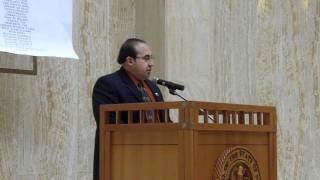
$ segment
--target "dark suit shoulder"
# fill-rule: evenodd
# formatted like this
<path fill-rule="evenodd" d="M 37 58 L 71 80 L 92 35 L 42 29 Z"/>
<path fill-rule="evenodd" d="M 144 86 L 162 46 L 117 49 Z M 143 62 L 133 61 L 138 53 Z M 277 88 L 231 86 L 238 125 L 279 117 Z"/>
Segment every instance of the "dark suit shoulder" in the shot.
<path fill-rule="evenodd" d="M 97 80 L 94 86 L 92 94 L 92 101 L 94 113 L 95 118 L 98 119 L 99 115 L 99 106 L 102 104 L 113 104 L 120 103 L 121 101 L 119 93 L 119 89 L 122 87 L 118 87 L 120 83 L 119 83 L 121 78 L 117 70 L 116 72 L 102 76 Z"/>
<path fill-rule="evenodd" d="M 113 81 L 121 78 L 121 76 L 119 70 L 115 72 L 112 72 L 114 73 L 104 75 L 98 78 L 97 82 L 102 81 Z"/>

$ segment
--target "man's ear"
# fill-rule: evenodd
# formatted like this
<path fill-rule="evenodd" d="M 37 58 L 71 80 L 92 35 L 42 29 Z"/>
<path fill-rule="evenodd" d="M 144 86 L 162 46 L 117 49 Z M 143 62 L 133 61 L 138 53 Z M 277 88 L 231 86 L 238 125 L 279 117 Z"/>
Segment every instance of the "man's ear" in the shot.
<path fill-rule="evenodd" d="M 127 59 L 126 60 L 129 65 L 132 65 L 135 61 L 135 59 L 129 56 L 125 58 Z"/>

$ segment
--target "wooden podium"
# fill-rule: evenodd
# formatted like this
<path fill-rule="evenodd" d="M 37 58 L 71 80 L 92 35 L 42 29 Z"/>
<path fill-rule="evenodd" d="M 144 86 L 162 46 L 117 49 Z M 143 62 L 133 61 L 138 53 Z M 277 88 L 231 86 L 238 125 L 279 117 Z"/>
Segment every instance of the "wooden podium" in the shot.
<path fill-rule="evenodd" d="M 141 103 L 108 105 L 102 105 L 100 109 L 100 161 L 100 180 L 183 180 L 244 179 L 277 180 L 276 139 L 276 114 L 275 107 L 229 104 L 191 101 L 186 102 Z M 154 116 L 159 116 L 160 111 L 164 116 L 161 122 L 155 120 L 147 123 L 142 119 L 144 111 L 152 111 Z M 115 124 L 110 124 L 110 113 L 113 113 L 116 120 Z M 123 111 L 127 113 L 126 123 L 121 123 Z M 139 114 L 139 123 L 135 123 L 134 113 Z"/>

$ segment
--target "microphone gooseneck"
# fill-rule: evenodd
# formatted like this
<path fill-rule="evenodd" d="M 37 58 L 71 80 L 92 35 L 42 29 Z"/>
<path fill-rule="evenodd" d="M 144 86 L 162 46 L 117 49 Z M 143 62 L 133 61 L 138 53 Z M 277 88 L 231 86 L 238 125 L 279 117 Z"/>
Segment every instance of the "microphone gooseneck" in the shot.
<path fill-rule="evenodd" d="M 157 78 L 159 77 L 154 77 L 152 81 L 157 84 L 164 86 L 165 86 L 169 89 L 169 93 L 171 94 L 179 97 L 185 101 L 187 102 L 190 100 L 188 100 L 182 96 L 178 93 L 176 91 L 177 89 L 182 91 L 184 90 L 184 86 L 179 84 L 178 84 L 168 81 Z M 217 121 L 214 117 L 208 116 L 208 118 L 214 122 L 218 122 Z M 204 113 L 206 112 L 202 109 L 198 109 L 203 113 Z"/>

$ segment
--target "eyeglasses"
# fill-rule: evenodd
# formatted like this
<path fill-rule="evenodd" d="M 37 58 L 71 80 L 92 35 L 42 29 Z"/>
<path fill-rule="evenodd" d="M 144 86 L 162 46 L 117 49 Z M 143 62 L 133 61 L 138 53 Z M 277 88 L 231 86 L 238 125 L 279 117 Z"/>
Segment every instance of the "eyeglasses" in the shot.
<path fill-rule="evenodd" d="M 136 59 L 139 58 L 141 58 L 147 61 L 151 60 L 152 58 L 153 60 L 153 56 L 151 55 L 146 55 L 141 57 L 137 56 L 136 55 Z"/>

